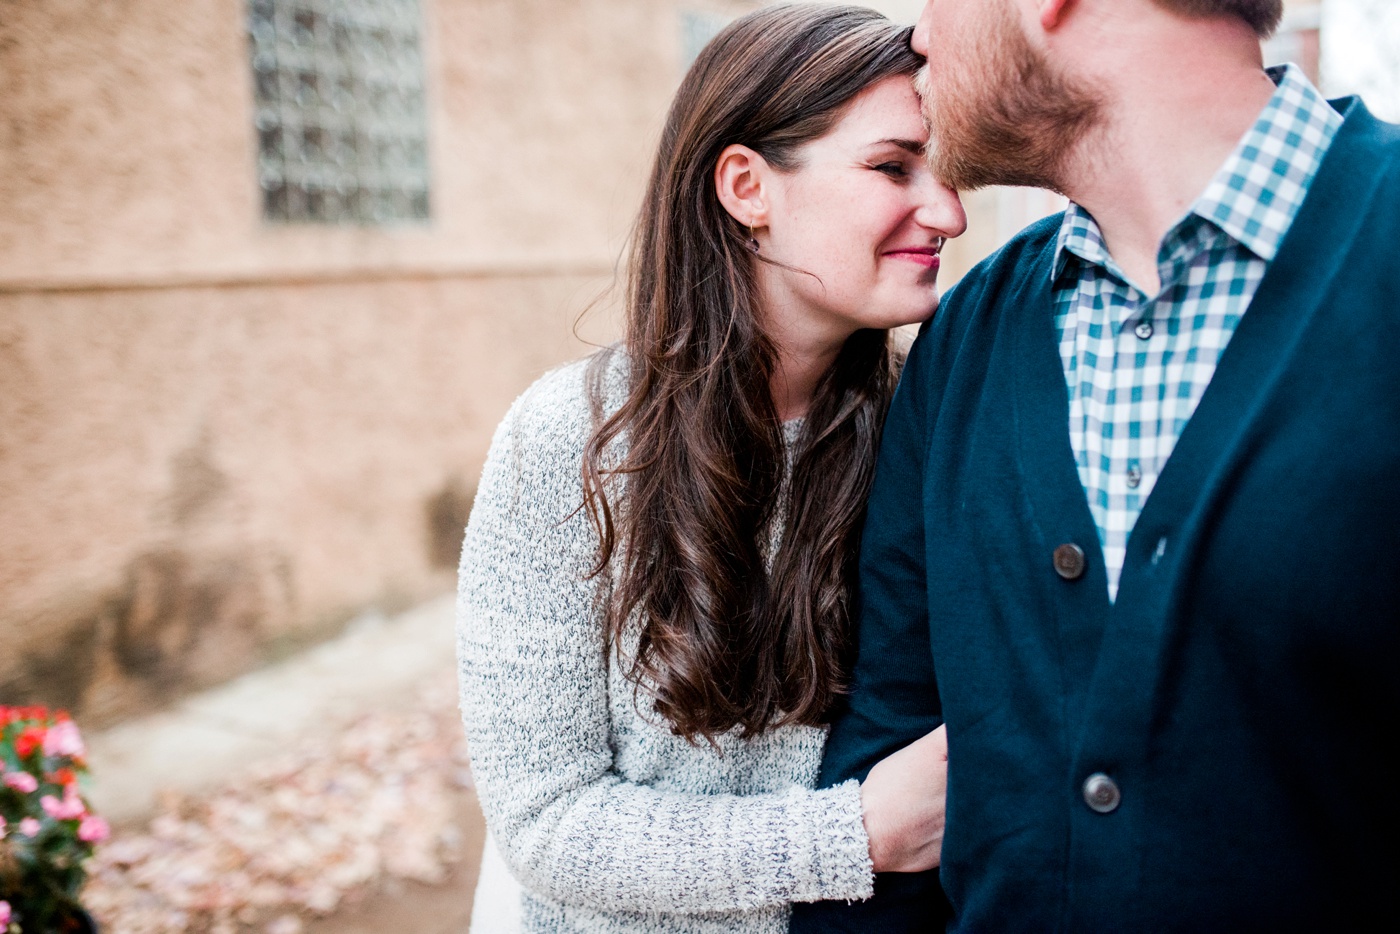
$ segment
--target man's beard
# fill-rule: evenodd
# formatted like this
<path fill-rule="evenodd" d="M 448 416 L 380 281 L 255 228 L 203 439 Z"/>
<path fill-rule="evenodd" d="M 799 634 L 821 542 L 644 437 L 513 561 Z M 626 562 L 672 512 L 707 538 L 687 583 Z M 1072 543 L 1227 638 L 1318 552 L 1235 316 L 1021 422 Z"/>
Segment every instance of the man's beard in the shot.
<path fill-rule="evenodd" d="M 946 37 L 945 48 L 961 50 L 950 54 L 932 50 L 929 55 L 957 55 L 957 61 L 933 87 L 927 67 L 919 72 L 917 85 L 931 132 L 929 160 L 932 171 L 943 183 L 957 190 L 973 190 L 993 185 L 1039 187 L 1063 192 L 1062 167 L 1076 145 L 1099 120 L 1102 109 L 1101 97 L 1082 82 L 1060 73 L 1030 43 L 1007 0 L 991 0 L 984 5 L 986 20 L 972 43 L 960 37 Z M 937 48 L 940 38 L 936 34 L 930 43 Z"/>

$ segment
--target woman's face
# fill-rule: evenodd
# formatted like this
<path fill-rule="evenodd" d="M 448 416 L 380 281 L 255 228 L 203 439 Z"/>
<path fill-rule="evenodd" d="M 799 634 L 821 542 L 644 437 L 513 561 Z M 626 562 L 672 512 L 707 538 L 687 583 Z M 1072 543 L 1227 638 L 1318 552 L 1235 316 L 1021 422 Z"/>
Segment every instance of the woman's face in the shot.
<path fill-rule="evenodd" d="M 757 266 L 764 307 L 782 338 L 825 337 L 839 341 L 860 328 L 888 328 L 928 320 L 937 307 L 936 281 L 943 242 L 964 232 L 967 221 L 957 193 L 934 181 L 923 156 L 928 137 L 911 79 L 897 76 L 872 85 L 852 100 L 843 116 L 827 134 L 802 146 L 797 154 L 801 166 L 792 172 L 770 172 L 765 226 L 756 231 L 761 257 L 774 262 Z"/>

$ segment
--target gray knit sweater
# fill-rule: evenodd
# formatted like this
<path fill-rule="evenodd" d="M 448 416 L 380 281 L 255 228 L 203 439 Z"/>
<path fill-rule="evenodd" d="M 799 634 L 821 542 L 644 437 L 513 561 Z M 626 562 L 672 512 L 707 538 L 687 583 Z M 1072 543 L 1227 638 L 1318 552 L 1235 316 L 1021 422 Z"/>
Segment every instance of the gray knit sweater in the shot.
<path fill-rule="evenodd" d="M 782 728 L 748 740 L 723 735 L 717 749 L 676 738 L 604 650 L 600 604 L 611 587 L 606 574 L 586 579 L 598 540 L 582 511 L 581 457 L 592 424 L 585 389 L 585 360 L 547 374 L 516 401 L 495 434 L 469 523 L 460 568 L 457 620 L 461 699 L 475 779 L 485 816 L 509 867 L 522 884 L 524 929 L 533 932 L 785 932 L 791 901 L 868 898 L 874 885 L 857 783 L 813 791 L 826 733 L 810 727 Z M 620 364 L 607 371 L 608 394 L 616 400 L 626 380 Z"/>

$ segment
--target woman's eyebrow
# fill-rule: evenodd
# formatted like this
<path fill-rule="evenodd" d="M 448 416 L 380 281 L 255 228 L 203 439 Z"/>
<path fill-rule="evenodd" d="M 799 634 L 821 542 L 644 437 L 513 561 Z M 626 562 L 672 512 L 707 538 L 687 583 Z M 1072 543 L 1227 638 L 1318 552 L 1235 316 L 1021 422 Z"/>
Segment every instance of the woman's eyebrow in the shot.
<path fill-rule="evenodd" d="M 887 145 L 893 145 L 910 153 L 916 155 L 922 155 L 925 149 L 926 144 L 916 140 L 893 138 L 887 138 L 871 144 L 872 148 Z"/>

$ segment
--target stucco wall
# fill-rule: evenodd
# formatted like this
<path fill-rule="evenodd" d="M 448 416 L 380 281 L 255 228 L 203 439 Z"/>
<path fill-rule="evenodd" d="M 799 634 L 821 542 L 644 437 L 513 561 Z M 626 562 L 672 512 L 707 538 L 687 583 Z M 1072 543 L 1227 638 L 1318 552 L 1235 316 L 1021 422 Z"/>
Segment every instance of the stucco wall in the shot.
<path fill-rule="evenodd" d="M 575 306 L 600 283 L 573 277 L 525 279 L 437 280 L 12 296 L 0 299 L 0 419 L 5 427 L 0 489 L 4 512 L 0 685 L 97 714 L 128 711 L 192 684 L 217 680 L 339 623 L 367 603 L 402 603 L 447 587 L 460 527 L 491 429 L 510 399 L 533 374 L 579 351 L 569 332 Z"/>
<path fill-rule="evenodd" d="M 404 603 L 447 588 L 461 525 L 492 429 L 511 399 L 540 372 L 587 349 L 573 334 L 575 319 L 608 287 L 666 103 L 680 75 L 678 5 L 660 0 L 424 0 L 433 217 L 429 225 L 383 228 L 269 227 L 261 219 L 242 0 L 46 0 L 42 4 L 0 1 L 0 338 L 0 700 L 61 702 L 100 722 L 146 707 L 194 685 L 219 680 L 335 628 L 366 605 Z M 583 323 L 584 337 L 602 341 L 616 332 L 606 299 Z"/>
<path fill-rule="evenodd" d="M 554 271 L 561 267 L 609 268 L 628 221 L 655 130 L 678 76 L 676 6 L 660 0 L 424 0 L 433 222 L 387 229 L 266 226 L 261 221 L 256 177 L 250 69 L 243 27 L 243 0 L 125 0 L 46 0 L 42 3 L 6 3 L 0 22 L 0 188 L 0 285 L 162 283 L 381 270 Z"/>

